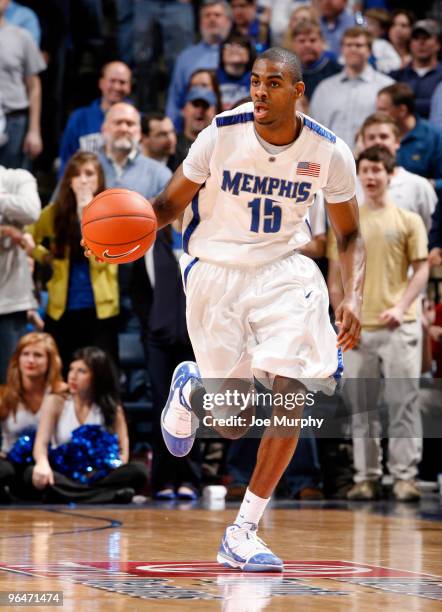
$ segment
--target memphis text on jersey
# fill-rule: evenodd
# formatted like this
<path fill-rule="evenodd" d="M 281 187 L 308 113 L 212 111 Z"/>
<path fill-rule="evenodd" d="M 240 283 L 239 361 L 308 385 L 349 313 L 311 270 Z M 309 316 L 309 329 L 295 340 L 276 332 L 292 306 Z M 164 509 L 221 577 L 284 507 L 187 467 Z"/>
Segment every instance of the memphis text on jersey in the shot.
<path fill-rule="evenodd" d="M 237 196 L 241 192 L 246 192 L 256 194 L 280 196 L 292 199 L 299 204 L 307 201 L 310 195 L 313 183 L 304 181 L 292 181 L 269 176 L 262 177 L 237 171 L 233 174 L 228 170 L 224 170 L 221 188 L 223 191 L 232 193 Z"/>

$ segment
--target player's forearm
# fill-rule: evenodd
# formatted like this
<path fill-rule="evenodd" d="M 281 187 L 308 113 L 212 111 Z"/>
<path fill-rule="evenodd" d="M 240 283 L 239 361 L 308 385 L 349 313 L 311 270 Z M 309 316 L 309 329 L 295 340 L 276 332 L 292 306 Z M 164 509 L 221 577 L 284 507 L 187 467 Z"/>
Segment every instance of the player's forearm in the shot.
<path fill-rule="evenodd" d="M 338 262 L 329 258 L 328 265 L 327 284 L 329 293 L 329 297 L 330 303 L 334 312 L 338 307 L 344 298 L 340 268 Z"/>
<path fill-rule="evenodd" d="M 156 197 L 152 202 L 153 207 L 157 218 L 158 230 L 166 226 L 171 223 L 175 220 L 180 216 L 181 212 L 177 211 L 175 206 L 167 197 L 166 191 Z"/>
<path fill-rule="evenodd" d="M 344 236 L 338 240 L 338 248 L 341 270 L 341 274 L 345 298 L 356 298 L 362 302 L 363 287 L 364 287 L 366 256 L 364 242 L 358 229 L 350 234 Z"/>
<path fill-rule="evenodd" d="M 184 176 L 182 164 L 175 172 L 170 181 L 165 188 L 152 202 L 157 218 L 159 229 L 171 223 L 178 218 L 184 211 L 187 206 L 193 199 L 196 194 L 202 186 L 189 180 Z"/>
<path fill-rule="evenodd" d="M 398 305 L 404 313 L 405 313 L 423 291 L 427 285 L 429 277 L 429 266 L 428 262 L 422 262 L 422 265 L 416 270 L 411 278 L 407 287 Z"/>

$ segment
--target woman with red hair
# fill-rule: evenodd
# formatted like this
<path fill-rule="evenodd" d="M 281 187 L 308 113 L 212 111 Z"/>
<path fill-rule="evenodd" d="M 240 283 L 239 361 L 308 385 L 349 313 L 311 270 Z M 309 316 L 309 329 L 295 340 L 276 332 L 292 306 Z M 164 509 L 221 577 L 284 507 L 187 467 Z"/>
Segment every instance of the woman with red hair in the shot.
<path fill-rule="evenodd" d="M 61 375 L 62 365 L 56 343 L 48 333 L 32 332 L 21 338 L 9 362 L 6 384 L 0 387 L 0 420 L 2 435 L 2 443 L 0 455 L 0 501 L 8 501 L 11 491 L 18 494 L 23 493 L 21 485 L 21 478 L 23 467 L 6 458 L 17 440 L 25 432 L 37 428 L 40 415 L 40 408 L 44 398 L 48 394 L 63 391 L 66 387 Z"/>

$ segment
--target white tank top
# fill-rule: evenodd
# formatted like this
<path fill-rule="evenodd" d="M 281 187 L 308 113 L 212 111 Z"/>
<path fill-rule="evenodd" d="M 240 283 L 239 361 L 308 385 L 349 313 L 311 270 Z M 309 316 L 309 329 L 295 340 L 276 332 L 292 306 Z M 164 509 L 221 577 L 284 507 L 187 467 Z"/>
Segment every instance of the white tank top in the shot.
<path fill-rule="evenodd" d="M 72 397 L 68 397 L 65 402 L 64 406 L 56 425 L 51 441 L 52 445 L 57 447 L 62 444 L 69 442 L 71 438 L 72 431 L 81 426 L 82 425 L 104 425 L 104 418 L 101 410 L 98 405 L 92 404 L 90 411 L 84 423 L 79 423 L 75 410 L 74 401 Z"/>
<path fill-rule="evenodd" d="M 19 402 L 15 414 L 11 413 L 1 424 L 2 438 L 2 443 L 1 450 L 5 453 L 9 452 L 16 441 L 25 429 L 32 428 L 37 429 L 40 418 L 40 410 L 35 414 L 27 410 L 23 404 Z"/>

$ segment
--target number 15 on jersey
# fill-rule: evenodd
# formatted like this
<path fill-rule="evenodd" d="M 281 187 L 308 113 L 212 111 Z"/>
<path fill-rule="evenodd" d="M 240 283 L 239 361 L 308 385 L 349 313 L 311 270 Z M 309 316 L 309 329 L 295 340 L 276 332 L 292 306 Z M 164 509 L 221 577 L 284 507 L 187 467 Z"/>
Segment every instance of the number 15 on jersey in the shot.
<path fill-rule="evenodd" d="M 249 202 L 248 206 L 251 210 L 252 215 L 251 220 L 250 231 L 258 233 L 260 230 L 266 233 L 275 233 L 279 231 L 281 227 L 282 217 L 282 209 L 274 200 L 267 198 L 256 198 Z"/>

